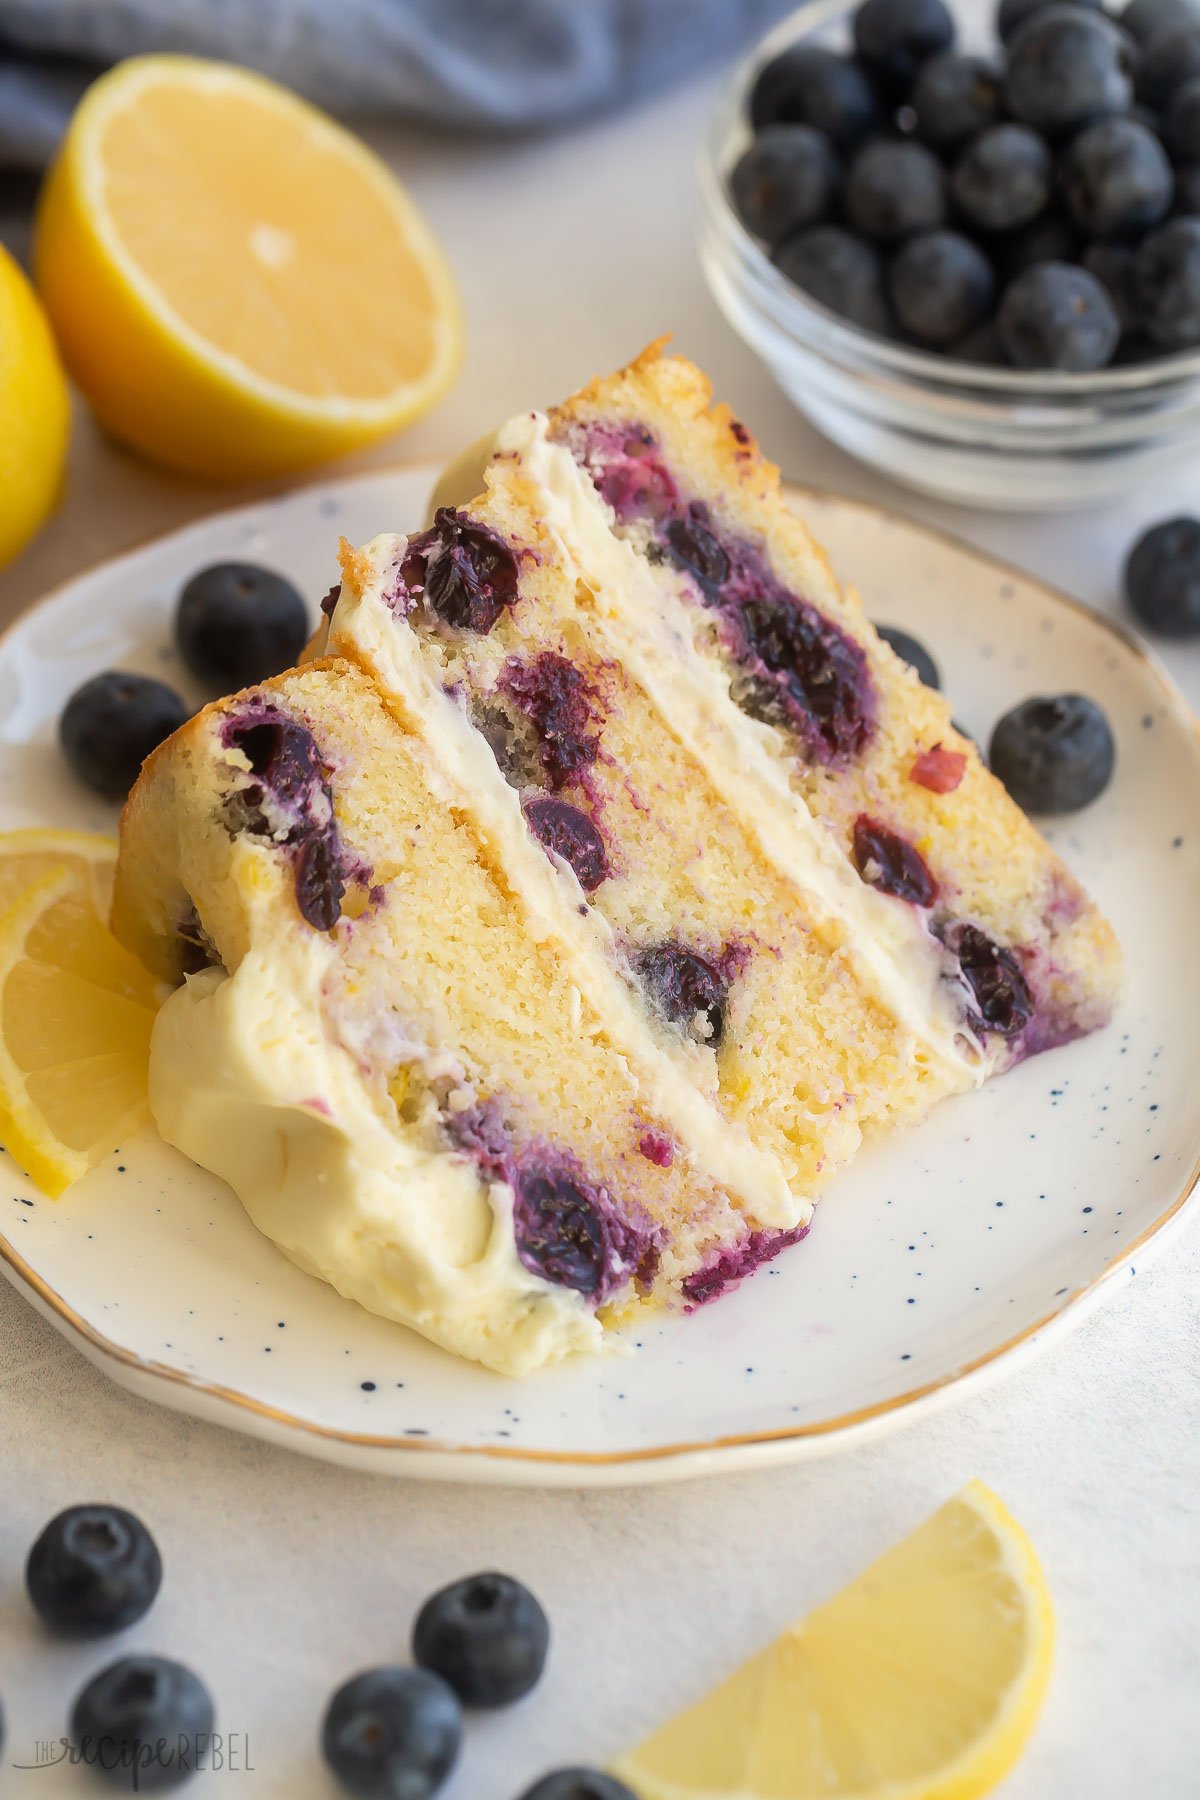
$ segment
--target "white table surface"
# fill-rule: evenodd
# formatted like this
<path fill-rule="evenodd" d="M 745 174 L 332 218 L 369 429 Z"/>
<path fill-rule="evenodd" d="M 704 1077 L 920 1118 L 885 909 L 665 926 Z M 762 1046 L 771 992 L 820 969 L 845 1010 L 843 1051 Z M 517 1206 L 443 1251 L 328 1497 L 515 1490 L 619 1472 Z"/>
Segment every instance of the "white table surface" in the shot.
<path fill-rule="evenodd" d="M 160 1539 L 168 1572 L 159 1604 L 123 1642 L 180 1656 L 209 1679 L 224 1731 L 246 1736 L 253 1771 L 206 1776 L 192 1788 L 306 1800 L 335 1793 L 314 1749 L 326 1696 L 352 1670 L 404 1656 L 415 1606 L 443 1580 L 492 1564 L 528 1579 L 546 1603 L 557 1635 L 551 1668 L 539 1692 L 514 1713 L 471 1724 L 464 1761 L 446 1800 L 512 1800 L 548 1765 L 605 1757 L 644 1732 L 850 1576 L 973 1475 L 992 1483 L 1033 1533 L 1058 1602 L 1061 1638 L 1052 1694 L 1032 1747 L 1002 1793 L 1019 1800 L 1192 1800 L 1200 1791 L 1200 1233 L 1193 1225 L 1075 1334 L 996 1389 L 872 1446 L 791 1470 L 629 1492 L 542 1493 L 412 1485 L 343 1472 L 159 1409 L 116 1391 L 0 1281 L 0 1684 L 9 1732 L 0 1759 L 0 1794 L 41 1799 L 96 1790 L 85 1771 L 13 1769 L 63 1730 L 72 1694 L 114 1651 L 58 1647 L 34 1627 L 22 1589 L 23 1557 L 42 1523 L 63 1505 L 88 1498 L 122 1502 L 143 1514 Z M 968 513 L 922 501 L 855 466 L 805 427 L 715 311 L 696 265 L 693 154 L 716 88 L 709 80 L 618 119 L 540 142 L 464 144 L 396 132 L 371 134 L 427 207 L 462 281 L 470 350 L 458 388 L 421 427 L 359 463 L 448 455 L 513 410 L 558 397 L 665 331 L 701 363 L 790 477 L 876 499 L 956 531 L 1104 606 L 1115 606 L 1122 552 L 1140 525 L 1197 499 L 1198 466 L 1105 512 L 1057 520 Z M 0 617 L 110 552 L 248 493 L 207 491 L 156 472 L 105 444 L 79 416 L 67 505 L 35 548 L 0 580 Z M 1200 697 L 1200 651 L 1167 658 Z"/>

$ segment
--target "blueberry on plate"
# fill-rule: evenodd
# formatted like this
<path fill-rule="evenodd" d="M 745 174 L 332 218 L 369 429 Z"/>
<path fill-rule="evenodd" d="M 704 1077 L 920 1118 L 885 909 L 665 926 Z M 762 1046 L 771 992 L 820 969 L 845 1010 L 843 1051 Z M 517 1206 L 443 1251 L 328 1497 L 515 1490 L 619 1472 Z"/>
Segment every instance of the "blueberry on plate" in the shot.
<path fill-rule="evenodd" d="M 214 1723 L 213 1701 L 201 1680 L 182 1664 L 162 1657 L 137 1653 L 114 1662 L 91 1679 L 76 1699 L 71 1720 L 73 1740 L 82 1758 L 116 1786 L 132 1791 L 151 1792 L 172 1788 L 187 1780 L 205 1754 Z"/>
<path fill-rule="evenodd" d="M 1101 242 L 1087 245 L 1081 257 L 1082 266 L 1104 286 L 1111 300 L 1123 333 L 1131 330 L 1134 322 L 1131 282 L 1134 252 L 1131 246 L 1119 243 Z"/>
<path fill-rule="evenodd" d="M 97 1504 L 72 1506 L 52 1519 L 37 1538 L 26 1561 L 26 1587 L 35 1610 L 50 1629 L 63 1636 L 85 1638 L 103 1636 L 131 1625 L 148 1611 L 160 1589 L 163 1569 L 157 1544 L 138 1517 L 119 1507 Z"/>
<path fill-rule="evenodd" d="M 1166 118 L 1165 133 L 1175 160 L 1185 164 L 1200 163 L 1200 75 L 1182 84 L 1173 95 Z"/>
<path fill-rule="evenodd" d="M 417 1665 L 440 1676 L 452 1687 L 464 1704 L 474 1707 L 505 1707 L 526 1695 L 542 1677 L 551 1635 L 546 1615 L 532 1592 L 510 1576 L 489 1572 L 462 1579 L 435 1593 L 422 1607 L 414 1625 L 413 1652 Z"/>
<path fill-rule="evenodd" d="M 943 0 L 863 0 L 853 18 L 853 41 L 859 59 L 885 96 L 892 100 L 906 99 L 921 65 L 938 52 L 951 48 L 956 34 L 953 17 Z"/>
<path fill-rule="evenodd" d="M 1023 25 L 1035 14 L 1044 10 L 1054 0 L 1000 0 L 996 15 L 997 34 L 1004 44 L 1009 44 Z M 1072 0 L 1075 4 L 1098 11 L 1103 11 L 1103 0 Z"/>
<path fill-rule="evenodd" d="M 1081 246 L 1080 235 L 1072 222 L 1056 211 L 1049 211 L 1025 227 L 1004 234 L 991 241 L 990 249 L 1000 283 L 1006 285 L 1026 269 L 1047 262 L 1073 262 L 1077 260 Z"/>
<path fill-rule="evenodd" d="M 333 1695 L 322 1727 L 322 1747 L 327 1762 L 346 1790 L 371 1800 L 427 1800 L 439 1790 L 460 1756 L 463 1717 L 457 1697 L 442 1679 L 425 1671 L 394 1666 L 366 1671 L 350 1679 Z"/>
<path fill-rule="evenodd" d="M 520 1796 L 520 1800 L 639 1800 L 625 1784 L 598 1770 L 581 1767 L 559 1769 L 544 1776 Z"/>
<path fill-rule="evenodd" d="M 736 210 L 748 230 L 773 246 L 801 229 L 826 221 L 836 206 L 841 184 L 841 165 L 829 139 L 817 128 L 801 124 L 782 124 L 767 127 L 743 154 L 731 173 L 730 184 Z"/>
<path fill-rule="evenodd" d="M 1137 68 L 1136 90 L 1139 101 L 1161 115 L 1167 113 L 1175 95 L 1185 84 L 1200 75 L 1200 23 L 1193 23 L 1166 34 L 1156 40 L 1143 56 Z"/>
<path fill-rule="evenodd" d="M 181 697 L 169 686 L 148 676 L 122 671 L 105 671 L 83 684 L 68 700 L 59 722 L 60 745 L 75 774 L 94 791 L 109 800 L 124 800 L 134 783 L 147 756 L 187 720 L 189 713 Z"/>
<path fill-rule="evenodd" d="M 879 126 L 881 118 L 877 97 L 864 71 L 853 60 L 820 46 L 799 44 L 784 50 L 758 73 L 750 98 L 750 120 L 756 132 L 778 123 L 808 124 L 824 132 L 834 144 L 843 149 L 857 145 Z"/>
<path fill-rule="evenodd" d="M 920 68 L 911 96 L 916 136 L 940 154 L 953 154 L 978 133 L 999 119 L 1003 76 L 999 64 L 988 57 L 946 51 L 930 59 Z"/>
<path fill-rule="evenodd" d="M 884 336 L 889 332 L 891 320 L 884 289 L 882 260 L 876 248 L 842 226 L 822 225 L 799 234 L 786 241 L 776 252 L 774 260 L 781 273 L 817 302 L 861 328 Z"/>
<path fill-rule="evenodd" d="M 1136 542 L 1127 559 L 1124 572 L 1125 593 L 1130 607 L 1144 625 L 1160 635 L 1180 639 L 1200 637 L 1200 519 L 1184 515 L 1164 521 L 1147 530 Z"/>
<path fill-rule="evenodd" d="M 1131 0 L 1118 15 L 1118 22 L 1143 49 L 1148 49 L 1159 39 L 1187 25 L 1200 22 L 1200 0 Z"/>
<path fill-rule="evenodd" d="M 988 257 L 971 241 L 957 232 L 939 230 L 919 234 L 909 239 L 894 256 L 889 271 L 889 286 L 893 307 L 900 326 L 921 344 L 939 348 L 947 347 L 985 320 L 991 310 L 995 292 L 995 278 Z"/>
<path fill-rule="evenodd" d="M 851 223 L 869 237 L 886 244 L 896 244 L 917 231 L 937 228 L 946 217 L 946 174 L 938 158 L 924 145 L 910 141 L 881 139 L 865 145 L 852 160 L 846 187 L 846 212 Z"/>
<path fill-rule="evenodd" d="M 914 669 L 923 684 L 935 690 L 941 690 L 941 676 L 937 663 L 921 642 L 911 635 L 898 627 L 875 624 L 875 631 L 901 659 Z"/>
<path fill-rule="evenodd" d="M 176 612 L 176 639 L 185 665 L 196 678 L 221 693 L 231 692 L 276 675 L 296 663 L 311 628 L 304 600 L 290 582 L 272 571 L 250 563 L 221 563 L 196 572 L 183 588 Z"/>
<path fill-rule="evenodd" d="M 1004 122 L 985 129 L 963 150 L 951 174 L 951 192 L 956 206 L 968 223 L 983 232 L 1006 232 L 1032 223 L 1044 210 L 1049 199 L 1053 174 L 1052 158 L 1045 140 L 1029 126 Z"/>
<path fill-rule="evenodd" d="M 1147 236 L 1135 253 L 1131 277 L 1131 292 L 1136 322 L 1158 348 L 1166 350 L 1181 350 L 1200 344 L 1200 218 L 1178 216 Z"/>
<path fill-rule="evenodd" d="M 1131 40 L 1104 17 L 1075 5 L 1054 4 L 1034 14 L 1017 32 L 1011 48 L 1005 86 L 1005 100 L 1011 116 L 1052 138 L 1064 137 L 1098 118 L 1127 111 L 1132 99 L 1135 48 Z"/>
<path fill-rule="evenodd" d="M 1029 269 L 1015 279 L 1004 293 L 996 320 L 1000 340 L 1009 361 L 1017 368 L 1088 372 L 1108 365 L 1120 339 L 1120 322 L 1105 287 L 1083 268 L 1059 263 L 1045 263 Z"/>
<path fill-rule="evenodd" d="M 1070 213 L 1083 232 L 1094 238 L 1124 239 L 1139 236 L 1166 216 L 1172 201 L 1174 181 L 1170 162 L 1158 138 L 1146 127 L 1129 118 L 1115 117 L 1100 121 L 1080 132 L 1067 148 L 1062 164 L 1063 189 Z"/>
<path fill-rule="evenodd" d="M 1025 811 L 1043 814 L 1061 814 L 1076 811 L 1097 798 L 1110 783 L 1115 763 L 1115 746 L 1108 720 L 1097 703 L 1080 694 L 1027 699 L 1004 715 L 993 729 L 989 749 L 989 767 Z"/>

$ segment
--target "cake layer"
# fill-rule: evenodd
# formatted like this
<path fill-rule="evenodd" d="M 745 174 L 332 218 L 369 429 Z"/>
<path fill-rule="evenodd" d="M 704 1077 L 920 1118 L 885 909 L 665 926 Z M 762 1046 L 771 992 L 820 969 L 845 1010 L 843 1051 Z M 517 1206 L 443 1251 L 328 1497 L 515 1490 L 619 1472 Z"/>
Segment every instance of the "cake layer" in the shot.
<path fill-rule="evenodd" d="M 117 934 L 166 980 L 185 980 L 161 1010 L 151 1049 L 151 1108 L 164 1137 L 234 1186 L 254 1221 L 293 1258 L 352 1298 L 494 1368 L 514 1373 L 600 1343 L 604 1324 L 643 1300 L 694 1305 L 711 1287 L 804 1233 L 811 1205 L 790 1192 L 776 1163 L 710 1105 L 657 1043 L 613 964 L 601 923 L 564 903 L 557 873 L 527 833 L 517 800 L 455 702 L 414 668 L 410 706 L 387 704 L 355 667 L 320 661 L 204 711 L 151 758 L 124 814 L 114 910 Z"/>

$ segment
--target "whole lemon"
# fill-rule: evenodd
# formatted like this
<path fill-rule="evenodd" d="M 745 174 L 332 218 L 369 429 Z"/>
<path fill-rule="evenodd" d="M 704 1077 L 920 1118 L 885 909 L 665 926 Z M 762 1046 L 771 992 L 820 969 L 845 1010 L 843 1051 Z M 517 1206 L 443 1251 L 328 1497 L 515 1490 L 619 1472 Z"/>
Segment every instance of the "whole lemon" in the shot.
<path fill-rule="evenodd" d="M 31 284 L 10 254 L 0 245 L 0 568 L 20 554 L 53 510 L 60 496 L 69 430 L 69 402 L 65 377 L 48 321 Z"/>

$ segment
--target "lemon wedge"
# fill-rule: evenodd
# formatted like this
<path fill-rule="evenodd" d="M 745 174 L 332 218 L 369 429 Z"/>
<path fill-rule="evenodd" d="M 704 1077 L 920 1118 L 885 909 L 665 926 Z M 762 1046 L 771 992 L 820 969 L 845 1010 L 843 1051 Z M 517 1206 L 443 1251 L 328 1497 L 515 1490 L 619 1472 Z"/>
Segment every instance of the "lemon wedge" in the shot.
<path fill-rule="evenodd" d="M 0 891 L 8 901 L 0 923 L 0 1142 L 48 1195 L 57 1196 L 108 1153 L 145 1118 L 150 1035 L 160 995 L 152 978 L 109 932 L 97 898 L 110 886 L 114 846 L 98 839 L 91 857 L 81 837 L 74 859 L 33 874 L 40 853 L 12 842 L 42 835 L 31 833 L 0 838 Z M 13 897 L 13 886 L 22 863 L 32 877 Z"/>
<path fill-rule="evenodd" d="M 200 477 L 230 481 L 296 469 L 361 446 L 420 417 L 448 387 L 460 362 L 461 326 L 456 287 L 436 241 L 404 187 L 361 141 L 286 89 L 242 67 L 183 56 L 157 55 L 130 58 L 92 84 L 76 111 L 43 193 L 35 236 L 36 277 L 70 371 L 111 433 L 156 460 Z"/>
<path fill-rule="evenodd" d="M 976 1480 L 830 1601 L 753 1658 L 716 1690 L 635 1749 L 613 1771 L 644 1800 L 911 1800 L 974 1800 L 990 1792 L 1016 1762 L 1033 1729 L 1048 1686 L 1054 1639 L 1053 1609 L 1043 1572 L 1024 1532 L 991 1490 Z"/>
<path fill-rule="evenodd" d="M 31 284 L 10 254 L 0 244 L 0 568 L 14 559 L 42 526 L 57 504 L 62 486 L 69 427 L 69 405 L 66 381 L 47 318 Z"/>

